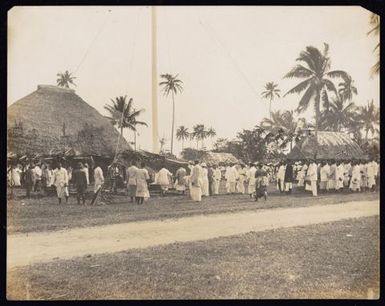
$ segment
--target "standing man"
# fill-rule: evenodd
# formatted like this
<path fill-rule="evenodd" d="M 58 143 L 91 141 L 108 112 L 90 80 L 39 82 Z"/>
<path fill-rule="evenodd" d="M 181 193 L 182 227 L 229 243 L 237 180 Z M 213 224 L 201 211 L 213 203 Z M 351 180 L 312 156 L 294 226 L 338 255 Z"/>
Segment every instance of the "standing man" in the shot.
<path fill-rule="evenodd" d="M 104 183 L 104 178 L 103 171 L 97 162 L 96 164 L 95 162 L 94 175 L 94 193 L 95 193 L 101 188 Z"/>
<path fill-rule="evenodd" d="M 86 176 L 87 184 L 88 187 L 89 183 L 89 168 L 88 163 L 85 163 L 83 168 L 82 171 L 84 171 Z"/>
<path fill-rule="evenodd" d="M 331 190 L 335 190 L 336 188 L 336 170 L 337 166 L 335 160 L 331 160 L 330 165 L 330 170 L 328 182 L 328 189 Z"/>
<path fill-rule="evenodd" d="M 62 163 L 59 161 L 57 164 L 57 168 L 54 172 L 54 185 L 56 188 L 59 205 L 64 195 L 66 202 L 67 205 L 69 196 L 68 187 L 68 174 L 66 169 L 62 167 Z"/>
<path fill-rule="evenodd" d="M 358 191 L 358 193 L 361 189 L 361 171 L 360 166 L 358 161 L 353 161 L 352 164 L 352 173 L 349 187 L 351 191 Z"/>
<path fill-rule="evenodd" d="M 212 192 L 214 195 L 218 195 L 219 193 L 219 189 L 221 178 L 222 175 L 220 169 L 216 167 L 218 166 L 215 163 L 213 166 L 212 184 L 213 188 Z"/>
<path fill-rule="evenodd" d="M 251 198 L 252 198 L 255 191 L 256 182 L 255 173 L 257 169 L 253 163 L 250 163 L 249 168 L 246 173 L 246 178 L 248 186 L 248 190 L 247 190 L 250 197 Z"/>
<path fill-rule="evenodd" d="M 134 200 L 136 196 L 137 182 L 137 177 L 136 177 L 138 169 L 136 166 L 136 162 L 137 161 L 133 160 L 131 161 L 131 165 L 126 171 L 127 186 L 128 196 L 130 197 L 131 203 L 134 203 Z"/>
<path fill-rule="evenodd" d="M 277 189 L 281 192 L 279 193 L 283 193 L 285 188 L 284 182 L 285 174 L 285 163 L 286 162 L 282 161 L 279 166 L 277 174 Z"/>
<path fill-rule="evenodd" d="M 238 193 L 244 194 L 245 192 L 245 186 L 244 184 L 246 180 L 246 171 L 245 166 L 242 162 L 238 170 L 238 178 L 236 189 Z"/>
<path fill-rule="evenodd" d="M 202 190 L 201 188 L 202 184 L 202 169 L 199 165 L 199 161 L 197 159 L 195 162 L 194 168 L 193 166 L 190 178 L 191 184 L 190 194 L 193 201 L 201 202 Z"/>
<path fill-rule="evenodd" d="M 77 192 L 77 204 L 80 205 L 80 198 L 82 201 L 83 205 L 85 205 L 85 192 L 87 188 L 87 181 L 85 172 L 81 169 L 83 169 L 83 165 L 80 161 L 76 167 L 73 171 L 72 176 L 72 182 Z"/>
<path fill-rule="evenodd" d="M 313 196 L 317 196 L 317 179 L 318 181 L 317 172 L 317 165 L 314 159 L 312 159 L 307 171 L 307 178 L 306 180 L 311 184 L 306 184 L 306 190 L 311 191 L 313 195 Z"/>
<path fill-rule="evenodd" d="M 341 161 L 337 161 L 336 174 L 336 191 L 343 191 L 344 183 L 344 166 Z"/>
<path fill-rule="evenodd" d="M 330 166 L 329 166 L 327 161 L 322 161 L 321 165 L 320 174 L 320 192 L 328 191 L 328 183 L 330 172 Z"/>
<path fill-rule="evenodd" d="M 351 175 L 351 169 L 352 167 L 350 161 L 347 161 L 347 159 L 344 163 L 344 186 L 345 188 L 349 188 L 350 181 Z"/>
<path fill-rule="evenodd" d="M 208 164 L 208 180 L 209 194 L 211 197 L 214 193 L 213 184 L 213 171 L 214 171 L 212 166 L 210 165 L 212 164 Z"/>
<path fill-rule="evenodd" d="M 35 175 L 34 184 L 34 192 L 40 192 L 41 188 L 42 170 L 39 164 L 36 164 L 35 168 L 34 169 L 34 177 Z"/>
<path fill-rule="evenodd" d="M 31 164 L 27 169 L 25 173 L 24 179 L 24 183 L 26 190 L 26 196 L 29 200 L 31 193 L 34 183 L 34 176 L 33 165 Z"/>
<path fill-rule="evenodd" d="M 234 194 L 235 192 L 236 183 L 238 179 L 238 173 L 236 168 L 234 164 L 232 162 L 229 167 L 226 169 L 225 178 L 227 182 L 227 193 L 229 193 Z"/>
<path fill-rule="evenodd" d="M 290 161 L 288 161 L 285 170 L 284 179 L 285 191 L 288 195 L 289 194 L 292 192 L 294 176 L 293 167 Z"/>
<path fill-rule="evenodd" d="M 202 196 L 209 196 L 209 186 L 208 175 L 208 171 L 206 163 L 202 163 L 201 165 L 202 169 L 201 173 L 202 177 Z"/>

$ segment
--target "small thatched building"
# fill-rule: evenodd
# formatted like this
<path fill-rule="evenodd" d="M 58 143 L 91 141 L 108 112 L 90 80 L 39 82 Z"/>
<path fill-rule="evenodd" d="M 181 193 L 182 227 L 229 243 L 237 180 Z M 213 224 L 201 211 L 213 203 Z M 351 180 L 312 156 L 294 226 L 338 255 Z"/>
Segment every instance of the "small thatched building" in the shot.
<path fill-rule="evenodd" d="M 119 133 L 105 117 L 79 97 L 73 89 L 62 88 L 49 85 L 39 85 L 37 90 L 19 100 L 8 107 L 7 124 L 8 136 L 7 151 L 19 155 L 29 155 L 38 154 L 42 156 L 63 155 L 113 157 L 116 149 Z M 117 152 L 131 149 L 129 145 L 122 137 Z"/>
<path fill-rule="evenodd" d="M 211 164 L 223 164 L 236 163 L 239 161 L 238 160 L 234 155 L 230 153 L 220 152 L 205 152 L 201 158 L 200 157 L 201 162 L 203 162 Z"/>
<path fill-rule="evenodd" d="M 298 142 L 288 155 L 287 158 L 293 160 L 300 160 L 304 159 L 315 158 L 318 160 L 334 159 L 339 160 L 349 160 L 353 158 L 358 159 L 366 159 L 367 157 L 358 144 L 351 139 L 348 134 L 339 132 L 318 131 L 318 149 L 316 153 L 316 142 L 315 135 L 313 132 L 306 136 Z"/>

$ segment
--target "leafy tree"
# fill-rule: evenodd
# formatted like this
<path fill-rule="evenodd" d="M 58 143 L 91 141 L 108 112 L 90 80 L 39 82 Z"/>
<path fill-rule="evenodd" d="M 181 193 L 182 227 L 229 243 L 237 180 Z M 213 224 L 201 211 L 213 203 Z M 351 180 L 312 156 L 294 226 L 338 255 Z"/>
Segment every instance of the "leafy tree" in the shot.
<path fill-rule="evenodd" d="M 355 83 L 349 75 L 342 83 L 339 83 L 339 87 L 338 92 L 343 102 L 344 101 L 351 101 L 353 97 L 353 95 L 357 95 L 357 89 L 353 84 Z"/>
<path fill-rule="evenodd" d="M 57 76 L 57 85 L 61 87 L 68 88 L 69 88 L 70 83 L 71 84 L 75 86 L 74 79 L 76 79 L 76 77 L 72 76 L 72 73 L 69 73 L 67 70 L 63 73 L 58 73 Z"/>
<path fill-rule="evenodd" d="M 278 85 L 273 82 L 269 82 L 265 84 L 265 92 L 264 90 L 261 94 L 263 98 L 268 99 L 269 99 L 270 103 L 269 104 L 269 110 L 270 120 L 271 118 L 271 104 L 275 97 L 280 97 L 280 89 L 278 89 Z"/>
<path fill-rule="evenodd" d="M 189 134 L 188 128 L 184 127 L 185 126 L 181 126 L 177 129 L 176 133 L 176 137 L 177 139 L 182 141 L 182 151 L 184 148 L 184 140 L 188 139 L 190 136 L 190 132 Z"/>
<path fill-rule="evenodd" d="M 372 34 L 376 36 L 379 36 L 380 30 L 380 19 L 379 15 L 372 13 L 370 17 L 370 24 L 372 27 L 372 29 L 366 34 L 368 35 Z M 377 50 L 377 55 L 378 59 L 374 66 L 371 68 L 371 72 L 372 76 L 378 74 L 379 74 L 380 68 L 380 54 L 379 50 L 380 46 L 380 43 L 378 43 L 374 49 L 373 52 L 376 52 Z"/>
<path fill-rule="evenodd" d="M 336 87 L 330 79 L 333 78 L 339 77 L 345 80 L 349 77 L 346 72 L 339 70 L 330 71 L 331 61 L 328 54 L 329 48 L 328 44 L 325 43 L 323 52 L 312 46 L 307 46 L 306 50 L 302 51 L 297 59 L 302 64 L 297 64 L 291 71 L 284 76 L 286 78 L 297 78 L 306 79 L 287 92 L 284 96 L 295 93 L 299 94 L 305 92 L 300 100 L 297 111 L 300 112 L 304 112 L 313 101 L 315 111 L 315 128 L 316 146 L 318 146 L 318 134 L 320 111 L 320 105 L 321 93 L 323 98 L 324 106 L 328 111 L 328 91 L 337 94 Z"/>
<path fill-rule="evenodd" d="M 271 119 L 265 118 L 261 121 L 261 126 L 278 137 L 276 138 L 282 140 L 281 147 L 285 147 L 287 143 L 290 143 L 290 150 L 292 149 L 293 141 L 298 139 L 297 126 L 297 121 L 294 117 L 294 111 L 285 111 L 281 113 L 280 111 L 275 111 L 277 112 L 272 112 Z"/>
<path fill-rule="evenodd" d="M 205 128 L 204 124 L 198 124 L 193 127 L 193 131 L 192 133 L 194 138 L 196 139 L 197 143 L 197 150 L 198 148 L 199 141 L 200 139 L 202 143 L 201 145 L 202 149 L 204 144 L 203 142 L 204 140 L 207 136 L 207 132 Z"/>
<path fill-rule="evenodd" d="M 130 98 L 127 104 L 126 100 L 127 96 L 120 96 L 113 99 L 111 99 L 111 104 L 109 105 L 107 104 L 103 107 L 109 112 L 110 116 L 106 116 L 114 126 L 117 126 L 120 130 L 121 137 L 123 137 L 123 130 L 126 128 L 135 132 L 136 132 L 136 125 L 148 126 L 145 122 L 137 120 L 137 117 L 141 115 L 144 111 L 144 109 L 136 110 L 133 107 L 133 100 L 134 99 Z"/>
<path fill-rule="evenodd" d="M 212 140 L 214 139 L 212 138 L 216 136 L 216 132 L 214 128 L 210 127 L 207 131 L 206 136 L 207 134 L 207 137 L 211 138 L 211 140 L 212 144 L 211 144 L 213 147 L 213 143 Z"/>
<path fill-rule="evenodd" d="M 353 102 L 348 103 L 346 106 L 343 100 L 338 95 L 330 105 L 329 111 L 325 111 L 321 113 L 320 120 L 320 127 L 324 130 L 329 130 L 333 131 L 340 132 L 344 129 L 347 129 L 355 123 L 357 118 L 356 113 L 357 115 L 357 108 Z"/>
<path fill-rule="evenodd" d="M 174 97 L 179 91 L 180 93 L 184 90 L 181 84 L 184 83 L 181 80 L 177 79 L 178 75 L 173 76 L 170 74 L 162 74 L 161 77 L 165 80 L 161 82 L 158 85 L 163 86 L 162 90 L 164 94 L 168 97 L 170 93 L 171 93 L 173 105 L 172 120 L 171 139 L 171 151 L 170 149 L 171 155 L 173 152 L 173 144 L 174 132 L 175 110 L 175 97 Z"/>
<path fill-rule="evenodd" d="M 378 109 L 375 105 L 373 100 L 367 104 L 367 105 L 359 108 L 359 115 L 358 117 L 359 121 L 359 125 L 364 129 L 365 133 L 365 142 L 369 141 L 368 140 L 368 133 L 371 132 L 373 136 L 374 132 L 375 134 L 376 129 L 379 125 L 379 120 L 380 114 Z"/>

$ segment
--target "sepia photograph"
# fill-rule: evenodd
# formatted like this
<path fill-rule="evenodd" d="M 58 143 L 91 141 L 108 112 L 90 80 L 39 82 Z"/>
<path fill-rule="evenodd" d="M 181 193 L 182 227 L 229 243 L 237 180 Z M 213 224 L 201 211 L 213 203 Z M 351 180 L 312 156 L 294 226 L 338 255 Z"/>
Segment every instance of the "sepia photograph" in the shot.
<path fill-rule="evenodd" d="M 13 6 L 7 13 L 7 86 L 6 297 L 8 301 L 129 300 L 302 299 L 342 299 L 379 300 L 380 293 L 380 16 L 361 6 L 20 6 Z"/>

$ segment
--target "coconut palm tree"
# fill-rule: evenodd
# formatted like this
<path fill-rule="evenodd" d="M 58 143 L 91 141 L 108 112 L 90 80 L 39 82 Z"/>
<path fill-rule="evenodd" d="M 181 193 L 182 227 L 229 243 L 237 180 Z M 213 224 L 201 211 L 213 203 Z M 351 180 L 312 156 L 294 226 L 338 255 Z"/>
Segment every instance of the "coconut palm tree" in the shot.
<path fill-rule="evenodd" d="M 207 134 L 207 137 L 211 138 L 211 144 L 213 148 L 213 137 L 217 136 L 216 135 L 216 132 L 214 128 L 210 127 L 207 131 L 206 136 Z"/>
<path fill-rule="evenodd" d="M 367 106 L 360 107 L 359 112 L 359 125 L 364 129 L 365 133 L 365 142 L 367 142 L 368 138 L 368 136 L 369 130 L 373 135 L 376 130 L 379 124 L 379 118 L 380 114 L 378 108 L 374 105 L 374 101 L 372 99 L 370 103 L 368 102 Z"/>
<path fill-rule="evenodd" d="M 261 127 L 276 135 L 280 135 L 284 138 L 283 145 L 290 143 L 290 149 L 292 149 L 293 142 L 297 135 L 296 136 L 297 125 L 297 121 L 294 116 L 294 111 L 288 111 L 288 110 L 281 113 L 281 111 L 272 112 L 271 119 L 266 118 L 262 119 L 261 123 Z"/>
<path fill-rule="evenodd" d="M 106 116 L 114 126 L 116 125 L 120 130 L 120 134 L 123 138 L 123 129 L 127 128 L 132 131 L 136 132 L 136 126 L 138 125 L 147 126 L 147 123 L 137 120 L 137 117 L 143 113 L 145 109 L 135 110 L 133 107 L 133 100 L 131 97 L 128 102 L 126 102 L 127 96 L 120 96 L 113 99 L 111 99 L 111 104 L 109 105 L 107 104 L 103 107 L 109 112 L 110 116 Z"/>
<path fill-rule="evenodd" d="M 69 88 L 70 83 L 71 84 L 75 86 L 77 85 L 74 83 L 74 79 L 76 79 L 76 77 L 72 76 L 72 73 L 69 73 L 67 70 L 63 73 L 58 73 L 57 76 L 57 85 L 61 87 Z"/>
<path fill-rule="evenodd" d="M 345 106 L 344 100 L 339 96 L 337 96 L 330 105 L 329 111 L 325 111 L 321 113 L 320 118 L 320 127 L 325 130 L 329 130 L 339 132 L 343 129 L 347 129 L 355 123 L 357 119 L 357 109 L 356 105 L 352 102 L 349 103 Z"/>
<path fill-rule="evenodd" d="M 169 96 L 170 92 L 171 93 L 173 105 L 172 119 L 171 140 L 171 151 L 170 149 L 171 155 L 173 152 L 173 138 L 174 132 L 175 110 L 175 100 L 174 96 L 179 92 L 181 93 L 183 90 L 183 88 L 181 84 L 183 83 L 181 80 L 177 79 L 178 75 L 173 76 L 170 74 L 162 74 L 161 77 L 165 80 L 161 82 L 160 81 L 159 85 L 163 86 L 162 90 L 165 95 L 165 96 Z"/>
<path fill-rule="evenodd" d="M 190 136 L 190 134 L 187 127 L 181 126 L 177 129 L 176 133 L 176 137 L 177 139 L 182 141 L 182 151 L 184 148 L 184 140 L 188 139 Z"/>
<path fill-rule="evenodd" d="M 372 13 L 370 17 L 370 24 L 372 27 L 372 29 L 366 34 L 368 35 L 372 34 L 376 36 L 378 36 L 380 32 L 380 19 L 379 15 Z M 380 63 L 379 54 L 380 43 L 378 43 L 374 49 L 373 52 L 377 51 L 378 60 L 377 61 L 373 67 L 371 68 L 371 72 L 372 76 L 379 73 L 380 67 Z"/>
<path fill-rule="evenodd" d="M 284 76 L 286 78 L 297 78 L 306 79 L 287 92 L 284 96 L 295 93 L 298 94 L 304 92 L 304 94 L 299 102 L 297 110 L 299 113 L 305 111 L 312 101 L 315 109 L 315 133 L 316 145 L 318 148 L 318 129 L 320 113 L 320 102 L 321 94 L 325 97 L 324 102 L 325 102 L 324 106 L 327 110 L 329 108 L 327 96 L 329 91 L 331 91 L 335 94 L 337 94 L 336 87 L 330 79 L 333 78 L 339 77 L 345 80 L 350 76 L 346 72 L 339 70 L 330 71 L 331 61 L 328 54 L 329 48 L 328 44 L 325 43 L 323 52 L 312 46 L 307 46 L 306 50 L 302 51 L 297 59 L 302 64 L 297 64 L 291 71 Z"/>
<path fill-rule="evenodd" d="M 348 76 L 344 81 L 344 82 L 338 84 L 339 87 L 338 92 L 342 101 L 351 101 L 353 97 L 353 95 L 357 95 L 357 89 L 354 85 L 354 82 L 350 76 Z M 339 98 L 336 99 L 339 100 Z"/>
<path fill-rule="evenodd" d="M 192 134 L 195 139 L 196 139 L 197 143 L 197 148 L 198 150 L 199 139 L 200 141 L 201 139 L 202 143 L 201 147 L 203 147 L 203 140 L 207 137 L 207 132 L 206 132 L 204 124 L 198 124 L 193 127 L 193 130 Z"/>
<path fill-rule="evenodd" d="M 280 89 L 278 89 L 278 85 L 273 82 L 269 82 L 265 84 L 265 92 L 264 90 L 261 94 L 263 98 L 268 99 L 269 99 L 270 102 L 269 107 L 270 120 L 271 118 L 271 104 L 275 97 L 280 97 Z"/>

